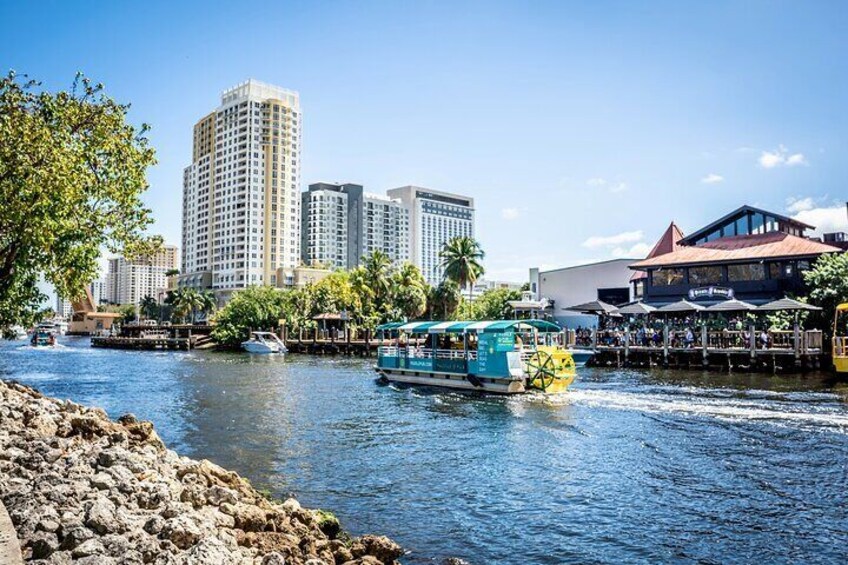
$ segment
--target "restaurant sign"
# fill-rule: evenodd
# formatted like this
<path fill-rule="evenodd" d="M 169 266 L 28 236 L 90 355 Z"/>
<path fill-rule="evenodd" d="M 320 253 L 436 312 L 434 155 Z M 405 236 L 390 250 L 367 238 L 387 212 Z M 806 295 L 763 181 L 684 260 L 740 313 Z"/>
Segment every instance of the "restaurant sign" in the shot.
<path fill-rule="evenodd" d="M 691 288 L 687 294 L 690 300 L 706 299 L 721 299 L 728 300 L 734 298 L 734 292 L 732 288 L 722 287 L 711 286 L 707 287 Z"/>

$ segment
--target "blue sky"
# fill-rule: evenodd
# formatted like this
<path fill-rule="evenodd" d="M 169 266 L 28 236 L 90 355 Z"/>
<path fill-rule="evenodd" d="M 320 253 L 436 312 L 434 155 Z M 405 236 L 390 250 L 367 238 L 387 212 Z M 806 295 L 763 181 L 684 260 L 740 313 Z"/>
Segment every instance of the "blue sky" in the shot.
<path fill-rule="evenodd" d="M 303 185 L 322 180 L 360 182 L 373 193 L 410 183 L 474 196 L 478 211 L 477 235 L 486 250 L 490 277 L 524 281 L 529 266 L 558 267 L 589 260 L 642 255 L 673 219 L 688 233 L 746 202 L 794 215 L 825 228 L 848 230 L 845 211 L 848 143 L 848 2 L 246 2 L 44 3 L 4 1 L 0 6 L 0 20 L 7 23 L 0 38 L 0 62 L 55 89 L 69 85 L 77 69 L 104 83 L 112 97 L 132 104 L 131 119 L 150 123 L 159 163 L 151 172 L 147 200 L 158 220 L 153 230 L 180 244 L 182 170 L 190 161 L 192 124 L 216 106 L 222 90 L 250 77 L 299 91 L 304 112 Z"/>

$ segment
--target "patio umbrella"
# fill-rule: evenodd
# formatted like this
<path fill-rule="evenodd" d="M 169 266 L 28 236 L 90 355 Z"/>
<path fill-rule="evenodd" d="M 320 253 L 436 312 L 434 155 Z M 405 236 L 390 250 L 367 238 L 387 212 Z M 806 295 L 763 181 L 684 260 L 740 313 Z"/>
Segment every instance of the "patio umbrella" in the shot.
<path fill-rule="evenodd" d="M 755 305 L 735 299 L 730 299 L 705 308 L 709 312 L 735 312 L 748 311 L 758 309 Z"/>
<path fill-rule="evenodd" d="M 756 309 L 759 311 L 778 311 L 782 310 L 791 311 L 807 310 L 808 311 L 818 311 L 823 310 L 819 307 L 789 298 L 784 298 L 761 305 Z"/>
<path fill-rule="evenodd" d="M 563 310 L 572 311 L 589 314 L 593 314 L 613 316 L 619 315 L 618 309 L 614 306 L 599 300 L 589 302 L 569 307 L 563 308 Z"/>
<path fill-rule="evenodd" d="M 684 299 L 677 302 L 672 303 L 662 307 L 658 308 L 657 312 L 664 313 L 677 313 L 696 312 L 704 310 L 705 307 L 688 301 Z"/>
<path fill-rule="evenodd" d="M 652 313 L 658 309 L 656 307 L 646 304 L 641 301 L 637 301 L 618 308 L 618 312 L 623 315 L 646 315 Z"/>

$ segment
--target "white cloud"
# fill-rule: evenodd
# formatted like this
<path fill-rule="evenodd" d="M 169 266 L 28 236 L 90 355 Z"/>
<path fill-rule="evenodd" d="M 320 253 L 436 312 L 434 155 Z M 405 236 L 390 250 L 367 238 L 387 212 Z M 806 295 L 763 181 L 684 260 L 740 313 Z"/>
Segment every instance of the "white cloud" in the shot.
<path fill-rule="evenodd" d="M 521 211 L 517 208 L 503 208 L 501 211 L 501 217 L 506 220 L 510 221 L 515 219 L 519 217 Z"/>
<path fill-rule="evenodd" d="M 812 208 L 800 210 L 791 217 L 804 223 L 814 226 L 815 230 L 808 232 L 809 235 L 818 236 L 824 233 L 839 232 L 848 232 L 848 215 L 844 204 L 839 204 L 829 207 L 824 207 Z"/>
<path fill-rule="evenodd" d="M 710 173 L 701 179 L 701 183 L 708 184 L 715 184 L 720 183 L 724 181 L 724 177 L 715 173 Z"/>
<path fill-rule="evenodd" d="M 619 193 L 627 190 L 629 187 L 626 182 L 620 181 L 613 182 L 601 177 L 594 177 L 596 178 L 591 178 L 586 181 L 586 185 L 593 187 L 607 187 L 611 193 Z"/>
<path fill-rule="evenodd" d="M 804 198 L 791 198 L 787 199 L 787 210 L 791 213 L 797 213 L 810 210 L 815 207 L 815 203 L 813 197 L 808 197 Z"/>
<path fill-rule="evenodd" d="M 626 182 L 621 182 L 610 185 L 609 191 L 613 193 L 618 193 L 626 191 L 629 188 Z"/>
<path fill-rule="evenodd" d="M 626 243 L 632 243 L 640 241 L 644 236 L 643 230 L 624 232 L 610 236 L 594 236 L 590 237 L 583 242 L 582 246 L 589 248 L 610 247 L 620 246 Z"/>
<path fill-rule="evenodd" d="M 608 183 L 607 182 L 604 178 L 596 177 L 597 178 L 592 178 L 587 180 L 586 184 L 589 186 L 593 186 L 596 187 L 600 186 L 604 186 Z"/>
<path fill-rule="evenodd" d="M 786 160 L 786 165 L 789 166 L 807 165 L 809 164 L 803 154 L 798 153 L 789 156 Z"/>
<path fill-rule="evenodd" d="M 615 257 L 638 258 L 643 258 L 647 256 L 652 247 L 648 244 L 644 242 L 639 242 L 628 248 L 620 247 L 614 248 L 611 253 Z"/>
<path fill-rule="evenodd" d="M 810 165 L 806 158 L 802 153 L 798 153 L 790 154 L 786 146 L 780 145 L 775 151 L 763 151 L 758 160 L 759 165 L 764 168 L 769 169 L 775 168 L 781 166 L 786 166 L 790 167 L 804 165 Z"/>

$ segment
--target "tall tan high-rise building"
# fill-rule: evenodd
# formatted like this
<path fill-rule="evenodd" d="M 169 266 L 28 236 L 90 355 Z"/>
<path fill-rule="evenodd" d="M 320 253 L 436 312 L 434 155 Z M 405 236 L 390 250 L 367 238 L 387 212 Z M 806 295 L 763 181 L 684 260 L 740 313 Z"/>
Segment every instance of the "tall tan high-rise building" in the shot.
<path fill-rule="evenodd" d="M 129 304 L 136 305 L 147 296 L 157 300 L 162 299 L 160 295 L 167 287 L 167 272 L 176 268 L 179 263 L 177 246 L 171 245 L 164 245 L 160 251 L 154 255 L 141 257 L 116 257 L 108 259 L 108 267 L 103 298 L 110 303 L 124 305 Z M 94 295 L 95 288 L 92 284 L 91 290 L 96 305 L 98 300 Z"/>
<path fill-rule="evenodd" d="M 224 299 L 234 290 L 253 285 L 283 286 L 300 260 L 300 197 L 298 188 L 300 179 L 301 115 L 298 93 L 251 79 L 223 92 L 220 106 L 194 125 L 193 162 L 184 172 L 183 207 L 183 260 L 179 285 L 200 288 L 212 288 Z"/>

